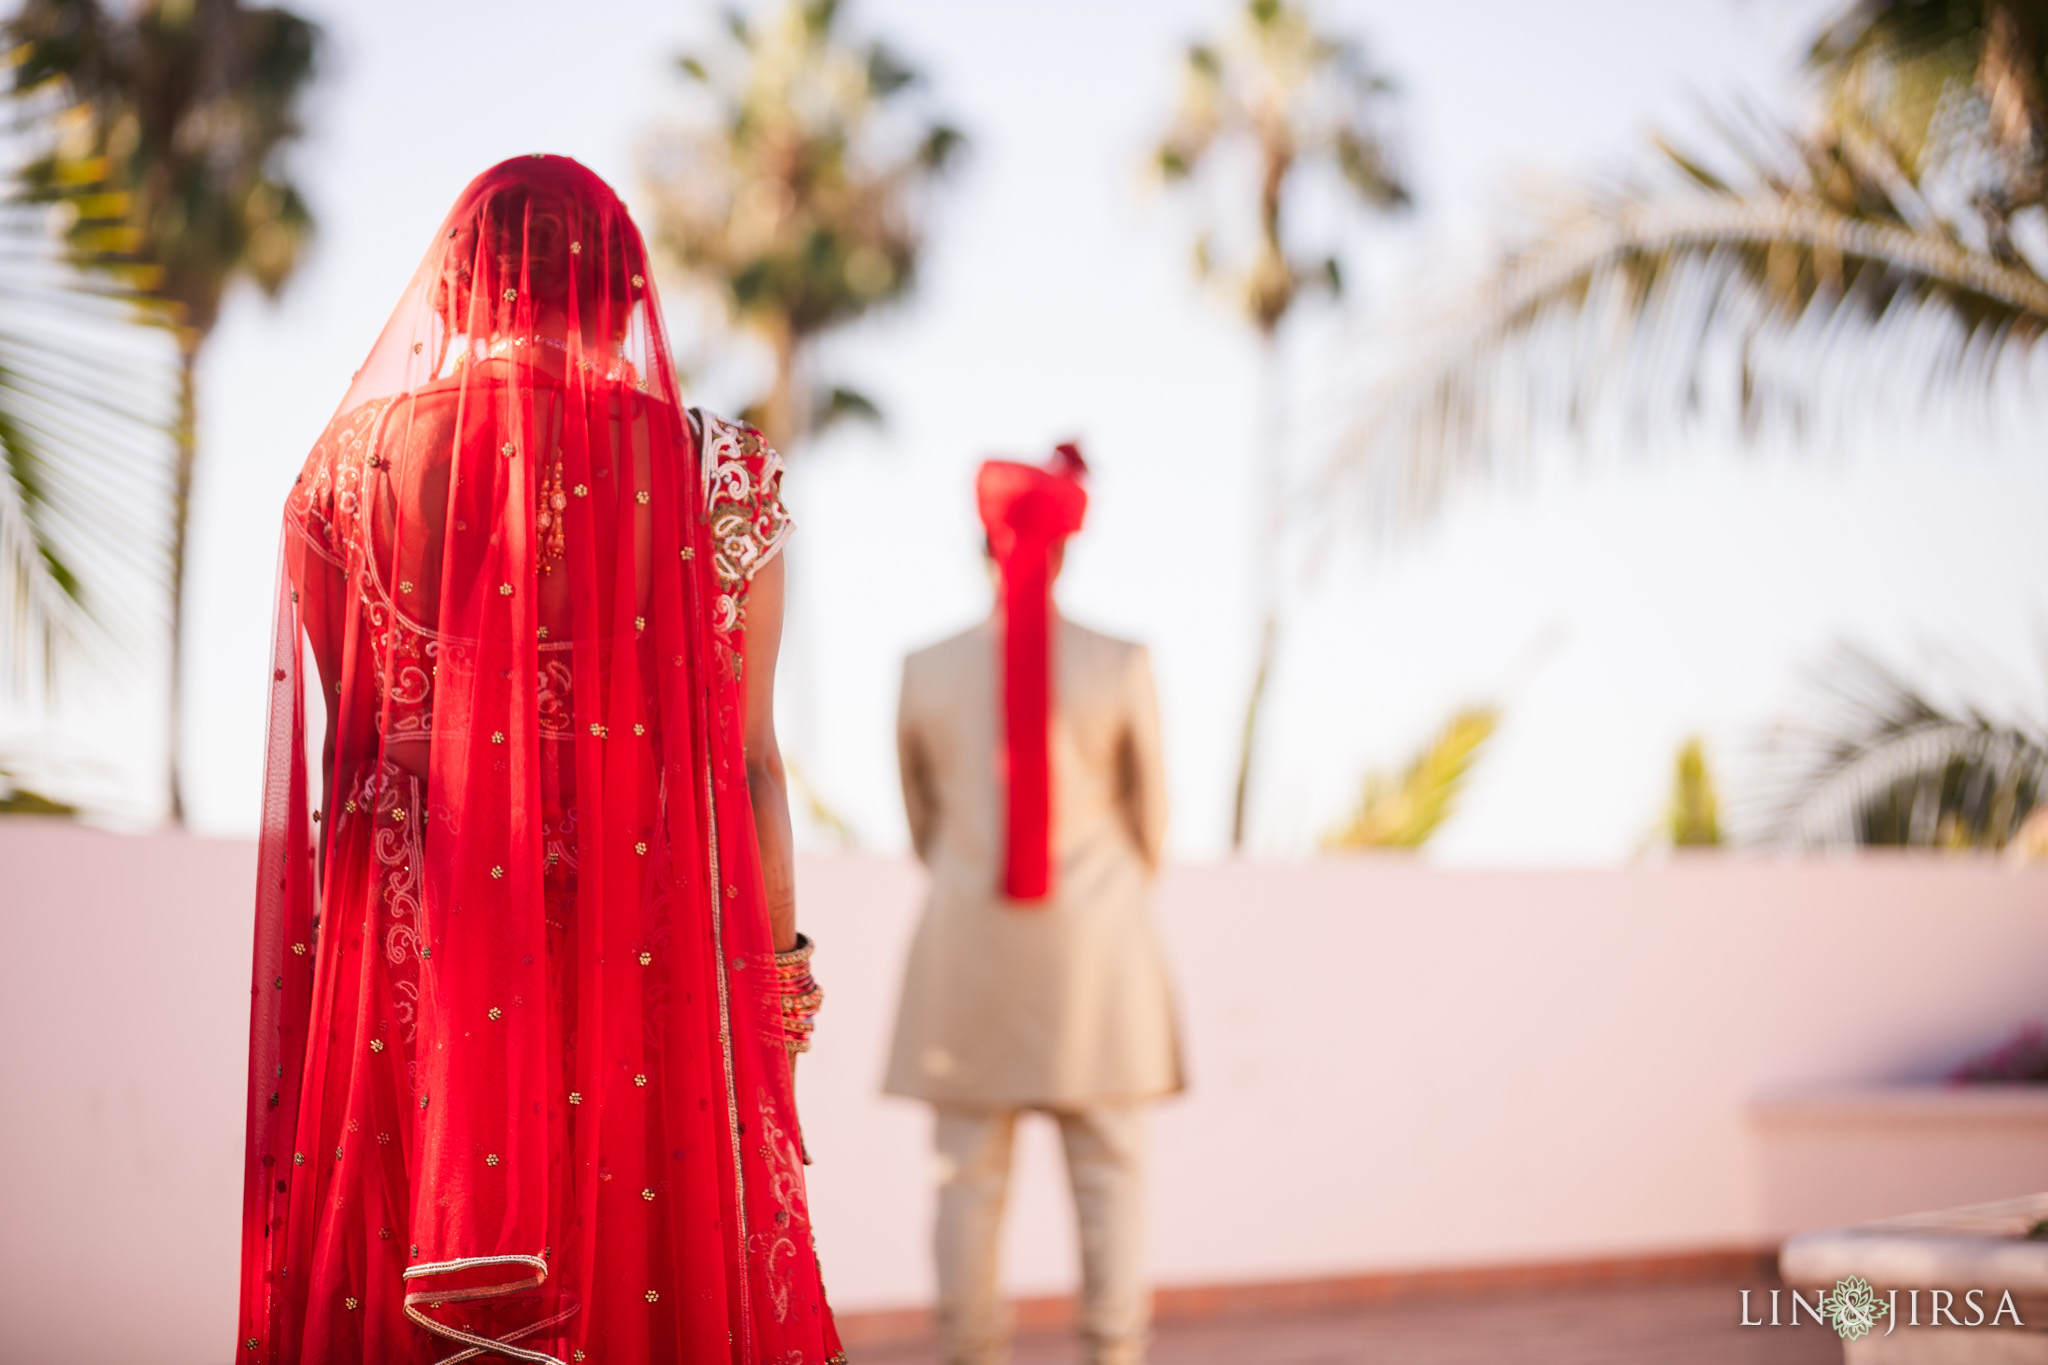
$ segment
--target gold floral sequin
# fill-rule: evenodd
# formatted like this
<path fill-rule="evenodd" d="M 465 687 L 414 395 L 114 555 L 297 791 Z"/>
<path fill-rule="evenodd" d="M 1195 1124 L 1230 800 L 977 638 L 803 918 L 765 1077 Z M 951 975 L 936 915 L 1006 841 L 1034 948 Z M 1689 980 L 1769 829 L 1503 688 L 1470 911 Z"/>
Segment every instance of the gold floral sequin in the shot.
<path fill-rule="evenodd" d="M 494 1168 L 500 1164 L 500 1159 L 497 1154 L 491 1153 L 486 1156 L 485 1161 L 487 1166 Z"/>
<path fill-rule="evenodd" d="M 505 741 L 505 734 L 501 731 L 494 731 L 490 738 L 490 742 L 494 744 L 503 744 Z"/>
<path fill-rule="evenodd" d="M 572 492 L 578 498 L 587 496 L 589 490 L 587 485 L 580 483 L 573 487 Z"/>
<path fill-rule="evenodd" d="M 579 1091 L 571 1091 L 567 1098 L 569 1104 L 574 1105 L 580 1105 L 582 1101 L 582 1097 Z"/>
<path fill-rule="evenodd" d="M 573 241 L 570 245 L 570 250 L 572 255 L 580 255 L 582 247 L 580 241 Z"/>
<path fill-rule="evenodd" d="M 378 1235 L 381 1240 L 391 1240 L 393 1236 L 392 1230 L 388 1227 L 380 1227 Z"/>
<path fill-rule="evenodd" d="M 506 441 L 501 448 L 501 452 L 503 456 L 509 459 L 514 457 L 516 453 L 516 446 L 514 442 L 510 441 Z"/>
<path fill-rule="evenodd" d="M 343 1148 L 339 1144 L 335 1150 L 335 1155 L 334 1159 L 338 1162 L 342 1160 L 344 1155 Z"/>
<path fill-rule="evenodd" d="M 500 586 L 499 591 L 502 596 L 510 596 L 514 590 L 510 583 L 505 583 Z"/>
<path fill-rule="evenodd" d="M 350 799 L 345 802 L 345 812 L 352 814 L 357 812 L 358 806 L 354 800 Z"/>
<path fill-rule="evenodd" d="M 633 731 L 636 736 L 645 736 L 645 730 L 644 724 L 636 722 L 633 727 Z"/>
<path fill-rule="evenodd" d="M 502 879 L 504 875 L 504 869 L 502 865 L 494 865 L 490 870 L 490 876 L 494 879 Z"/>
<path fill-rule="evenodd" d="M 359 1306 L 359 1300 L 352 1296 L 348 1296 L 343 1299 L 345 1309 L 352 1311 L 356 1310 Z"/>
<path fill-rule="evenodd" d="M 385 1043 L 380 1039 L 372 1039 L 369 1044 L 370 1050 L 374 1053 L 382 1053 L 385 1049 Z"/>
<path fill-rule="evenodd" d="M 586 1354 L 581 1348 L 572 1350 L 572 1360 L 578 1362 L 586 1360 Z"/>
<path fill-rule="evenodd" d="M 502 1019 L 502 1011 L 499 1007 L 493 1006 L 487 1012 L 487 1016 L 491 1021 L 496 1021 Z"/>
<path fill-rule="evenodd" d="M 410 593 L 414 590 L 414 583 L 410 580 L 401 580 L 399 587 L 401 592 Z"/>
<path fill-rule="evenodd" d="M 658 1302 L 659 1298 L 658 1290 L 650 1289 L 645 1292 L 645 1301 L 651 1305 Z"/>
<path fill-rule="evenodd" d="M 503 299 L 507 302 L 511 302 L 516 300 L 518 296 L 518 292 L 516 288 L 507 288 L 503 293 Z"/>
<path fill-rule="evenodd" d="M 246 1349 L 253 1352 L 259 1348 L 259 1339 L 253 1337 L 248 1339 L 245 1344 Z M 580 1351 L 577 1356 L 580 1358 Z"/>
<path fill-rule="evenodd" d="M 680 549 L 680 556 L 683 561 L 690 561 L 694 560 L 694 547 L 685 546 Z"/>
<path fill-rule="evenodd" d="M 305 1161 L 303 1154 L 295 1152 L 293 1156 L 293 1162 L 295 1166 L 303 1166 Z"/>
<path fill-rule="evenodd" d="M 392 816 L 394 823 L 402 823 L 406 817 L 406 811 L 402 808 L 393 809 Z"/>
<path fill-rule="evenodd" d="M 641 1194 L 643 1201 L 652 1202 L 656 1197 L 655 1191 L 651 1188 L 644 1188 Z"/>
<path fill-rule="evenodd" d="M 638 956 L 639 965 L 646 966 L 651 965 L 653 958 L 652 952 L 643 950 Z"/>
<path fill-rule="evenodd" d="M 634 1078 L 634 1083 L 636 1087 L 644 1087 L 647 1083 L 647 1076 L 643 1073 L 637 1073 Z"/>
<path fill-rule="evenodd" d="M 631 277 L 633 286 L 636 288 L 644 287 L 645 280 L 641 274 L 636 274 Z"/>
<path fill-rule="evenodd" d="M 589 727 L 589 732 L 593 737 L 604 738 L 608 737 L 608 727 L 597 723 L 592 723 Z"/>
<path fill-rule="evenodd" d="M 414 354 L 421 354 L 424 348 L 423 343 L 415 342 L 412 348 Z"/>
<path fill-rule="evenodd" d="M 635 496 L 636 503 L 643 505 L 648 505 L 652 497 L 648 491 L 641 491 L 636 491 Z"/>
<path fill-rule="evenodd" d="M 636 854 L 643 856 L 648 852 L 648 844 L 644 841 L 637 841 L 634 847 Z"/>
<path fill-rule="evenodd" d="M 646 621 L 644 616 L 636 616 L 634 620 L 635 630 L 645 630 Z"/>
<path fill-rule="evenodd" d="M 302 942 L 297 942 L 292 945 L 292 950 L 295 955 L 303 956 L 307 953 L 308 949 L 307 945 Z"/>

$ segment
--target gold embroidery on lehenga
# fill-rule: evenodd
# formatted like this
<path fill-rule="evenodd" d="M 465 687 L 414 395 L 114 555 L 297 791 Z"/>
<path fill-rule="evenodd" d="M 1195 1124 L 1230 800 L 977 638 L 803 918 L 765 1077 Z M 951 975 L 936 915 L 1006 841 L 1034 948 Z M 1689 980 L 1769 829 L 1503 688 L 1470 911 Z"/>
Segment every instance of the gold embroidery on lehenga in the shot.
<path fill-rule="evenodd" d="M 757 1152 L 769 1170 L 768 1192 L 775 1205 L 774 1230 L 754 1234 L 749 1240 L 750 1248 L 759 1259 L 760 1271 L 778 1322 L 786 1321 L 793 1289 L 789 1272 L 797 1260 L 797 1244 L 785 1230 L 807 1217 L 803 1204 L 803 1185 L 795 1163 L 801 1159 L 795 1145 L 778 1121 L 778 1112 L 771 1096 L 764 1090 L 758 1094 L 758 1110 L 763 1140 Z"/>

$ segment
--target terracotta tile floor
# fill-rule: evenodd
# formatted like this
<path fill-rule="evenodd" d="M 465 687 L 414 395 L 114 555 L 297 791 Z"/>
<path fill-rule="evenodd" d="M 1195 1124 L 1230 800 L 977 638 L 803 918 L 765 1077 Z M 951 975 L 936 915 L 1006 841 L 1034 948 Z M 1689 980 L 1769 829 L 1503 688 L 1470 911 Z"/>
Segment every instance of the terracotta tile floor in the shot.
<path fill-rule="evenodd" d="M 1808 1324 L 1796 1329 L 1740 1329 L 1738 1290 L 1729 1285 L 1681 1285 L 1498 1294 L 1476 1297 L 1441 1296 L 1308 1314 L 1169 1323 L 1157 1330 L 1149 1365 L 1501 1365 L 1511 1362 L 1533 1365 L 1840 1365 L 1842 1349 L 1833 1332 Z M 1016 1343 L 1012 1365 L 1074 1365 L 1081 1357 L 1070 1336 L 1022 1335 Z M 932 1346 L 866 1347 L 850 1353 L 854 1365 L 935 1365 L 940 1359 Z"/>

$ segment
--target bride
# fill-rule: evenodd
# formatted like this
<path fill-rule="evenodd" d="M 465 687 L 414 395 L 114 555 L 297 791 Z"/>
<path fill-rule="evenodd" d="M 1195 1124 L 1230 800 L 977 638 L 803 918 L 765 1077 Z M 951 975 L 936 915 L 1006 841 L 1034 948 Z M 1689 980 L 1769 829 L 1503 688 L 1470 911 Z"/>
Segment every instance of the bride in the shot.
<path fill-rule="evenodd" d="M 682 406 L 640 235 L 610 187 L 571 159 L 535 155 L 490 168 L 460 196 L 291 491 L 285 514 L 257 913 L 238 1360 L 271 1362 L 764 1362 L 816 1365 L 842 1360 L 813 1249 L 790 1072 L 820 1001 L 794 921 L 788 814 L 770 704 L 782 610 L 780 460 L 755 431 Z M 301 659 L 310 655 L 326 720 L 315 788 Z"/>

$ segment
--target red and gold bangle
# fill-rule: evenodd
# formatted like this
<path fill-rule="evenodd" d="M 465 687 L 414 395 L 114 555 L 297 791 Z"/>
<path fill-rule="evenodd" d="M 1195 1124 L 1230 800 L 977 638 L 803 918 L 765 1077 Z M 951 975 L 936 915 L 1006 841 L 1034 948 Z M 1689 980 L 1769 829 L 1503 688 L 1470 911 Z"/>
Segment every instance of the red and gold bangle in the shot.
<path fill-rule="evenodd" d="M 798 1054 L 809 1050 L 817 1015 L 823 1003 L 823 992 L 812 976 L 809 964 L 816 945 L 806 936 L 799 934 L 795 947 L 775 955 L 775 969 L 785 1045 L 792 1059 Z"/>

